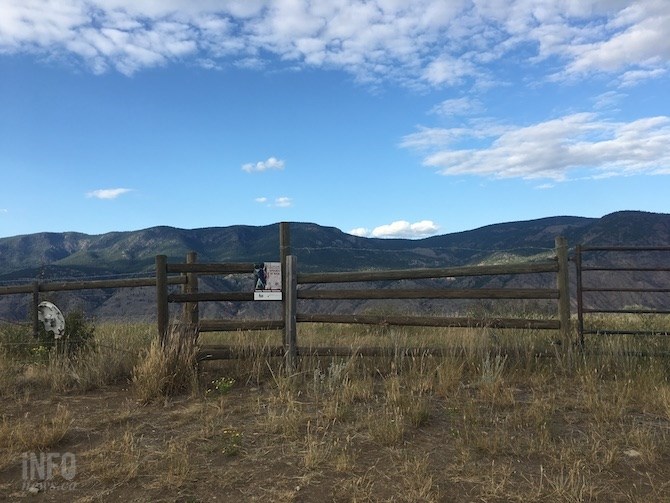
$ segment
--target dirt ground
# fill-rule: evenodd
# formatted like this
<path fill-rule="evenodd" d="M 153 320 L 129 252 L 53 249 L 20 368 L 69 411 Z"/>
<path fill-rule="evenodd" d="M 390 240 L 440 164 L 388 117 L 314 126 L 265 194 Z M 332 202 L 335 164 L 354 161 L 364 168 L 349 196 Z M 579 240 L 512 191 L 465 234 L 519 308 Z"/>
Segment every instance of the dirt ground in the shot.
<path fill-rule="evenodd" d="M 162 501 L 169 502 L 242 501 L 315 502 L 334 501 L 670 501 L 670 390 L 660 381 L 654 404 L 634 381 L 535 371 L 532 375 L 516 370 L 482 379 L 481 368 L 476 379 L 461 365 L 435 367 L 414 372 L 344 378 L 331 368 L 292 378 L 273 376 L 259 382 L 226 381 L 225 374 L 203 374 L 203 393 L 179 396 L 148 404 L 138 401 L 130 383 L 86 392 L 58 394 L 28 387 L 0 399 L 4 443 L 0 442 L 0 501 Z M 41 453 L 52 453 L 50 479 L 40 483 Z M 648 387 L 651 378 L 644 378 L 638 385 Z"/>

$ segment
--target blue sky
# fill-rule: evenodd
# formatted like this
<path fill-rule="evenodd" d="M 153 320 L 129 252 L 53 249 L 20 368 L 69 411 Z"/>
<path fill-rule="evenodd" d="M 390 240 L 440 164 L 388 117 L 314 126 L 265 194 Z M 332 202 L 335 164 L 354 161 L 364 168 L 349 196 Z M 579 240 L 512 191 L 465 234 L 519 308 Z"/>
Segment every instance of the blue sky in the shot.
<path fill-rule="evenodd" d="M 422 237 L 471 229 L 495 223 L 560 215 L 598 217 L 621 209 L 670 213 L 670 36 L 670 3 L 666 0 L 427 0 L 239 1 L 183 0 L 0 0 L 0 237 L 47 231 L 74 231 L 95 234 L 165 225 L 188 228 L 242 224 L 263 225 L 281 221 L 308 221 L 371 237 Z"/>

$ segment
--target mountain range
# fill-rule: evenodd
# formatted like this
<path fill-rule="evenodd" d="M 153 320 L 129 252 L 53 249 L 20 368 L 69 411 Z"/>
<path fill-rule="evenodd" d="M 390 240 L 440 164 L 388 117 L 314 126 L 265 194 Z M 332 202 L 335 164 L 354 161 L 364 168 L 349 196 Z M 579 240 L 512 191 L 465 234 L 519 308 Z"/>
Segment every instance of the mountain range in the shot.
<path fill-rule="evenodd" d="M 670 246 L 670 215 L 635 211 L 621 211 L 598 218 L 562 216 L 490 225 L 473 230 L 418 239 L 379 239 L 354 236 L 337 229 L 310 223 L 291 223 L 291 253 L 297 256 L 300 271 L 326 271 L 444 267 L 486 263 L 499 263 L 545 259 L 554 255 L 555 237 L 566 237 L 570 248 L 578 244 L 586 246 Z M 264 226 L 236 226 L 192 229 L 182 229 L 163 226 L 134 231 L 90 235 L 76 232 L 42 233 L 0 238 L 0 285 L 28 283 L 37 279 L 43 281 L 153 274 L 156 254 L 165 254 L 171 262 L 182 262 L 187 252 L 196 251 L 200 262 L 252 262 L 275 261 L 279 259 L 279 224 Z M 144 289 L 52 294 L 68 306 L 78 305 L 93 316 L 106 318 L 120 315 L 134 319 L 153 316 L 153 296 Z M 0 317 L 14 319 L 25 317 L 27 300 L 21 296 L 0 296 Z M 246 280 L 213 277 L 205 288 L 246 289 Z M 245 309 L 238 306 L 208 306 L 207 311 L 214 315 L 242 313 Z M 352 306 L 343 304 L 335 309 L 347 310 Z M 247 309 L 246 315 L 254 315 L 255 309 Z M 652 261 L 669 259 L 666 254 Z"/>

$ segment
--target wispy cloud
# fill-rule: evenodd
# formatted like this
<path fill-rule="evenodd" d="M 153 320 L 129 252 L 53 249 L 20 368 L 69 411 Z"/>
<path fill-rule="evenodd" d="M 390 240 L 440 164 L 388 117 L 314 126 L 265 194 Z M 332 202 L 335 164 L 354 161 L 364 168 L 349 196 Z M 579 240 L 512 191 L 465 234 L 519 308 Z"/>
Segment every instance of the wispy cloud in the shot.
<path fill-rule="evenodd" d="M 440 227 L 430 220 L 424 220 L 413 223 L 404 220 L 394 221 L 394 222 L 376 227 L 370 231 L 369 229 L 362 227 L 355 228 L 349 231 L 350 234 L 362 237 L 387 238 L 421 238 L 430 236 L 436 234 Z"/>
<path fill-rule="evenodd" d="M 277 207 L 285 208 L 290 207 L 293 205 L 293 200 L 289 197 L 282 196 L 275 199 L 274 205 Z"/>
<path fill-rule="evenodd" d="M 122 188 L 114 188 L 112 189 L 99 189 L 91 191 L 86 193 L 86 197 L 90 198 L 103 199 L 108 200 L 115 199 L 122 195 L 132 191 L 134 189 Z"/>
<path fill-rule="evenodd" d="M 283 170 L 285 165 L 285 161 L 275 158 L 277 157 L 271 157 L 266 160 L 253 163 L 247 163 L 242 166 L 242 170 L 249 173 L 254 172 L 261 172 L 269 170 Z"/>
<path fill-rule="evenodd" d="M 668 68 L 670 56 L 667 28 L 670 23 L 670 2 L 654 0 L 623 1 L 533 2 L 526 0 L 493 1 L 464 1 L 425 0 L 406 2 L 383 0 L 341 0 L 336 2 L 237 0 L 218 2 L 207 0 L 172 0 L 165 2 L 126 0 L 70 0 L 52 3 L 35 0 L 5 0 L 0 18 L 0 52 L 46 55 L 76 55 L 96 74 L 114 70 L 130 75 L 143 69 L 192 59 L 205 68 L 221 68 L 224 63 L 262 69 L 270 56 L 294 67 L 318 67 L 342 69 L 364 82 L 387 80 L 435 86 L 456 86 L 472 80 L 487 81 L 495 71 L 495 64 L 519 47 L 534 51 L 529 57 L 537 61 L 552 59 L 556 79 L 579 78 L 593 73 L 628 74 L 622 83 L 633 84 Z"/>
<path fill-rule="evenodd" d="M 266 204 L 268 207 L 285 208 L 293 206 L 293 199 L 289 197 L 283 196 L 272 199 L 262 196 L 264 197 L 258 197 L 253 200 L 260 204 Z"/>
<path fill-rule="evenodd" d="M 450 99 L 445 100 L 431 109 L 429 113 L 447 117 L 454 116 L 472 115 L 482 112 L 484 108 L 482 103 L 477 99 L 466 97 Z"/>
<path fill-rule="evenodd" d="M 442 175 L 473 175 L 491 178 L 510 178 L 566 180 L 573 171 L 585 171 L 589 177 L 620 176 L 635 174 L 670 174 L 670 117 L 662 116 L 644 118 L 630 122 L 608 121 L 593 113 L 577 113 L 525 126 L 489 127 L 474 126 L 454 129 L 421 128 L 418 132 L 406 136 L 400 145 L 406 147 L 428 151 L 423 160 L 424 165 L 434 168 Z M 485 143 L 481 148 L 468 148 L 464 145 L 475 140 L 477 144 Z"/>

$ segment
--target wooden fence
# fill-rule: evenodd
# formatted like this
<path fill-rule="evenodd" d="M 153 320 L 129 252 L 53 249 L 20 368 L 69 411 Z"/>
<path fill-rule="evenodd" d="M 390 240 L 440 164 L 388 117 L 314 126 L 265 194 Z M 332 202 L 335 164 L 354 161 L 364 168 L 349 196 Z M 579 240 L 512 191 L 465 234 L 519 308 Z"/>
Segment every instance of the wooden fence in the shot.
<path fill-rule="evenodd" d="M 568 256 L 566 239 L 558 237 L 556 241 L 556 258 L 540 262 L 520 264 L 394 270 L 321 273 L 298 273 L 298 257 L 288 254 L 287 238 L 282 239 L 283 277 L 282 319 L 272 320 L 200 320 L 197 303 L 212 301 L 254 301 L 254 292 L 212 292 L 202 293 L 198 291 L 198 276 L 204 274 L 251 274 L 255 268 L 251 263 L 199 264 L 195 253 L 189 254 L 186 264 L 168 264 L 165 256 L 157 256 L 156 263 L 158 333 L 163 341 L 169 331 L 169 303 L 184 303 L 184 321 L 198 332 L 250 330 L 283 330 L 283 346 L 268 349 L 269 354 L 284 354 L 290 368 L 300 354 L 350 354 L 348 348 L 299 348 L 297 344 L 297 324 L 305 322 L 407 326 L 450 327 L 472 327 L 483 326 L 497 328 L 545 329 L 558 331 L 566 346 L 572 344 L 570 328 L 570 300 L 568 288 Z M 555 319 L 449 317 L 427 316 L 311 313 L 298 310 L 298 301 L 363 300 L 370 299 L 386 300 L 395 299 L 534 299 L 556 300 L 557 311 Z M 351 289 L 300 288 L 304 285 L 315 285 L 464 277 L 542 274 L 551 273 L 556 276 L 556 288 L 481 288 L 473 289 L 439 288 L 404 289 L 377 288 Z M 233 353 L 227 346 L 208 346 L 203 348 L 201 359 L 229 358 Z M 169 293 L 166 280 L 169 273 L 187 274 L 181 293 Z M 376 354 L 375 348 L 363 348 L 359 353 Z"/>
<path fill-rule="evenodd" d="M 68 291 L 74 291 L 104 289 L 148 287 L 156 287 L 156 279 L 152 276 L 141 278 L 74 281 L 46 281 L 48 282 L 35 281 L 30 284 L 7 286 L 0 286 L 0 296 L 5 295 L 30 294 L 32 296 L 31 301 L 31 318 L 33 334 L 36 338 L 39 330 L 38 312 L 37 307 L 40 301 L 40 293 Z M 187 281 L 186 277 L 180 276 L 173 276 L 165 278 L 166 284 L 173 285 L 183 284 Z"/>
<path fill-rule="evenodd" d="M 291 367 L 299 355 L 308 353 L 341 354 L 347 348 L 299 348 L 297 344 L 297 324 L 306 322 L 439 327 L 479 327 L 556 330 L 567 345 L 571 344 L 570 317 L 570 299 L 568 285 L 568 251 L 566 239 L 560 237 L 556 238 L 556 258 L 540 262 L 518 264 L 375 271 L 362 271 L 319 273 L 299 273 L 298 258 L 290 253 L 290 237 L 288 224 L 280 224 L 280 259 L 282 266 L 282 318 L 273 320 L 200 319 L 198 306 L 200 302 L 254 301 L 254 292 L 199 292 L 199 278 L 204 275 L 254 274 L 254 263 L 198 263 L 194 252 L 188 254 L 184 263 L 169 263 L 165 255 L 156 256 L 155 277 L 145 278 L 56 282 L 34 282 L 29 285 L 0 287 L 0 295 L 32 294 L 32 321 L 35 335 L 38 329 L 37 308 L 40 293 L 47 292 L 113 288 L 156 287 L 157 329 L 160 340 L 164 343 L 169 331 L 169 303 L 180 303 L 184 305 L 181 322 L 193 327 L 197 332 L 208 332 L 248 330 L 283 330 L 282 345 L 268 350 L 272 354 L 285 355 Z M 314 313 L 298 310 L 299 303 L 334 300 L 364 300 L 369 299 L 387 300 L 394 299 L 546 299 L 556 301 L 556 317 L 551 319 L 458 317 Z M 320 288 L 319 285 L 444 278 L 548 274 L 556 275 L 555 288 L 422 288 L 418 289 L 364 288 Z M 228 358 L 232 355 L 231 349 L 224 347 L 205 347 L 201 356 L 206 359 Z M 375 354 L 375 348 L 362 348 L 358 352 L 362 354 Z M 170 293 L 169 285 L 181 285 L 180 293 Z"/>
<path fill-rule="evenodd" d="M 613 307 L 613 302 L 608 302 L 608 308 L 599 308 L 589 307 L 587 298 L 594 294 L 605 295 L 626 293 L 647 294 L 670 294 L 670 266 L 646 266 L 636 263 L 635 257 L 639 257 L 644 253 L 661 253 L 670 254 L 670 247 L 588 247 L 577 245 L 575 251 L 577 314 L 579 341 L 580 346 L 584 347 L 586 334 L 639 335 L 652 335 L 659 332 L 646 330 L 628 329 L 624 330 L 604 327 L 593 328 L 585 325 L 585 321 L 589 314 L 670 314 L 670 309 L 648 308 L 641 306 L 631 306 Z M 669 273 L 664 281 L 659 281 L 664 287 L 644 287 L 632 286 L 636 282 L 626 277 L 626 273 L 643 273 L 648 274 L 661 272 Z M 629 259 L 625 260 L 625 265 L 611 265 L 611 261 L 606 265 L 602 264 L 602 253 L 609 253 L 621 256 L 628 254 Z M 607 279 L 606 286 L 596 286 L 592 272 L 607 273 Z M 585 266 L 584 259 L 585 254 L 593 259 L 591 264 Z M 670 264 L 670 259 L 665 263 Z M 670 304 L 666 301 L 665 306 Z"/>

